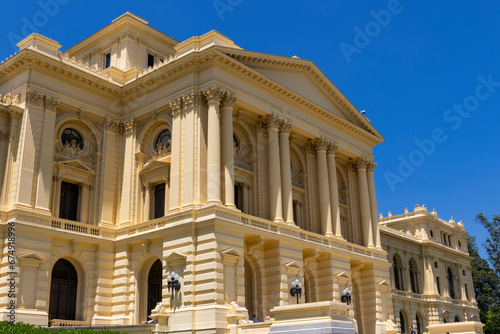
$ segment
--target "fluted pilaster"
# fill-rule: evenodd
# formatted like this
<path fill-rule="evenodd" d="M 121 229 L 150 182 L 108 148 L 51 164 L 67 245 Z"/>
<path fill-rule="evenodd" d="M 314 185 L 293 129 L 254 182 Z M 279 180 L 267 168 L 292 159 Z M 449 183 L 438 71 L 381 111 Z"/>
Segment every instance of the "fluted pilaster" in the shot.
<path fill-rule="evenodd" d="M 220 127 L 220 114 L 219 110 L 222 93 L 221 89 L 215 85 L 213 85 L 203 92 L 208 104 L 208 113 L 207 158 L 207 202 L 212 203 L 221 204 L 221 162 Z"/>
<path fill-rule="evenodd" d="M 224 171 L 224 180 L 225 204 L 226 206 L 235 208 L 234 179 L 234 157 L 233 134 L 233 106 L 236 99 L 231 93 L 227 92 L 223 94 L 222 103 L 222 160 Z"/>
<path fill-rule="evenodd" d="M 289 133 L 292 126 L 291 123 L 283 119 L 279 127 L 280 152 L 281 168 L 282 193 L 283 205 L 283 210 L 285 222 L 290 224 L 294 224 L 293 209 L 292 177 L 291 176 L 290 153 Z"/>

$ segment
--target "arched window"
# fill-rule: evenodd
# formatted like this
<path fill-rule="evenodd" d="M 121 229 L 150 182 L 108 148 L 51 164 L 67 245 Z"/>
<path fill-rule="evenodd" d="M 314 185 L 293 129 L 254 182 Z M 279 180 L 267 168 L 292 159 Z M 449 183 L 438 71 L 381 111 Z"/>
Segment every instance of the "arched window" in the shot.
<path fill-rule="evenodd" d="M 83 140 L 80 134 L 75 130 L 71 128 L 67 128 L 65 129 L 64 129 L 61 135 L 61 141 L 63 146 L 68 144 L 78 147 L 83 150 L 84 144 Z"/>
<path fill-rule="evenodd" d="M 236 136 L 233 133 L 233 145 L 235 150 L 238 151 L 240 147 L 240 144 Z"/>
<path fill-rule="evenodd" d="M 60 259 L 55 264 L 52 270 L 51 279 L 50 299 L 49 304 L 49 320 L 55 319 L 70 320 L 75 320 L 76 312 L 76 303 L 78 279 L 76 269 L 68 260 Z"/>
<path fill-rule="evenodd" d="M 412 258 L 409 263 L 409 273 L 410 277 L 411 291 L 415 293 L 420 293 L 419 287 L 418 276 L 418 272 L 416 263 L 414 259 Z"/>
<path fill-rule="evenodd" d="M 245 258 L 244 262 L 245 294 L 245 306 L 248 311 L 250 318 L 254 314 L 258 314 L 255 306 L 255 299 L 254 284 L 255 280 L 254 277 L 254 273 L 250 265 Z"/>
<path fill-rule="evenodd" d="M 449 294 L 452 299 L 455 299 L 454 281 L 453 272 L 452 274 L 451 268 L 448 268 L 448 278 Z"/>
<path fill-rule="evenodd" d="M 398 290 L 404 290 L 404 287 L 402 279 L 403 279 L 402 274 L 402 268 L 399 261 L 398 262 L 398 258 L 395 254 L 393 257 L 393 270 L 394 274 L 395 288 Z"/>
<path fill-rule="evenodd" d="M 455 316 L 454 321 L 455 322 L 460 322 L 460 320 L 458 316 Z"/>
<path fill-rule="evenodd" d="M 399 314 L 400 320 L 400 324 L 401 334 L 403 334 L 407 333 L 406 328 L 406 324 L 404 315 L 402 311 L 401 310 Z"/>
<path fill-rule="evenodd" d="M 157 137 L 155 144 L 155 149 L 161 148 L 164 149 L 170 147 L 171 137 L 171 133 L 169 129 L 164 129 L 166 130 L 161 131 L 159 135 Z"/>
<path fill-rule="evenodd" d="M 148 315 L 152 312 L 150 311 L 155 308 L 158 302 L 161 302 L 162 298 L 162 265 L 160 260 L 156 260 L 153 264 L 149 272 L 148 279 L 148 300 L 147 304 L 148 306 L 147 313 Z"/>
<path fill-rule="evenodd" d="M 422 333 L 421 328 L 421 322 L 420 318 L 418 314 L 416 314 L 416 330 L 417 334 L 421 334 Z"/>

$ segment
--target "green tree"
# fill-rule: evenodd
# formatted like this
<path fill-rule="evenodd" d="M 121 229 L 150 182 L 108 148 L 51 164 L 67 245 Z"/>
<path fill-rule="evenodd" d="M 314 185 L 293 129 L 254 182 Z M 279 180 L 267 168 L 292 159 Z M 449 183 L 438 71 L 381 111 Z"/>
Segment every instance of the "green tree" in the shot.
<path fill-rule="evenodd" d="M 472 258 L 471 264 L 473 283 L 476 301 L 481 312 L 481 320 L 485 319 L 485 318 L 488 313 L 489 308 L 497 302 L 500 288 L 500 281 L 494 270 L 490 266 L 486 260 L 480 257 L 477 244 L 476 243 L 475 237 L 469 235 L 467 241 L 469 253 Z"/>
<path fill-rule="evenodd" d="M 483 329 L 485 334 L 493 334 L 500 333 L 500 237 L 500 215 L 494 215 L 491 222 L 481 213 L 476 216 L 475 221 L 485 227 L 488 231 L 489 235 L 484 244 L 483 244 L 487 252 L 489 263 L 487 262 L 479 256 L 477 246 L 473 237 L 468 238 L 470 254 L 473 258 L 471 262 L 474 286 L 479 309 L 481 320 L 485 325 Z M 493 266 L 493 270 L 489 265 L 490 262 Z"/>

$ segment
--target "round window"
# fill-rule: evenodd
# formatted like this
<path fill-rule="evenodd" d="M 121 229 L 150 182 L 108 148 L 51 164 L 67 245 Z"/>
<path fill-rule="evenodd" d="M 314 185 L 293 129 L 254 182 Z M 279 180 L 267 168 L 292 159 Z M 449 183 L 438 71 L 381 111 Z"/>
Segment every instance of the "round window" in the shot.
<path fill-rule="evenodd" d="M 166 130 L 161 131 L 156 140 L 155 147 L 156 148 L 158 148 L 159 145 L 163 146 L 163 148 L 168 148 L 170 145 L 171 138 L 171 134 L 169 129 L 164 129 Z"/>
<path fill-rule="evenodd" d="M 71 128 L 67 128 L 63 130 L 61 137 L 62 145 L 66 145 L 69 144 L 69 145 L 78 147 L 83 150 L 84 145 L 83 140 L 80 134 L 75 130 Z"/>

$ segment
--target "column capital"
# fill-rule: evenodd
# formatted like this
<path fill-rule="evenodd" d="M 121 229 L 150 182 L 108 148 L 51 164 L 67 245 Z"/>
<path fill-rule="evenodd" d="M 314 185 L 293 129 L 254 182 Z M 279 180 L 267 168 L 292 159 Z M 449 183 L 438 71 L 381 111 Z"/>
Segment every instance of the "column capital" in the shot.
<path fill-rule="evenodd" d="M 107 131 L 111 132 L 115 134 L 119 131 L 120 123 L 120 122 L 110 118 L 106 118 L 105 122 Z"/>
<path fill-rule="evenodd" d="M 44 100 L 44 96 L 40 94 L 39 94 L 34 90 L 30 88 L 28 88 L 26 92 L 26 103 L 31 105 L 41 107 L 43 104 Z"/>
<path fill-rule="evenodd" d="M 289 134 L 292 127 L 292 123 L 284 119 L 282 119 L 279 125 L 279 129 L 280 133 L 287 134 Z"/>
<path fill-rule="evenodd" d="M 313 139 L 309 139 L 306 144 L 306 153 L 309 155 L 316 155 L 316 151 L 315 142 Z"/>
<path fill-rule="evenodd" d="M 227 92 L 224 92 L 221 99 L 223 108 L 233 108 L 233 106 L 237 99 L 235 95 L 231 93 L 226 91 Z"/>
<path fill-rule="evenodd" d="M 186 94 L 180 97 L 181 101 L 182 100 L 184 108 L 186 109 L 194 107 L 197 102 L 199 95 L 200 94 L 193 91 L 191 92 Z"/>
<path fill-rule="evenodd" d="M 215 103 L 220 104 L 221 100 L 222 97 L 224 92 L 219 87 L 214 84 L 202 92 L 202 93 L 204 97 L 207 101 L 209 103 Z"/>
<path fill-rule="evenodd" d="M 373 161 L 369 161 L 368 163 L 367 170 L 368 173 L 374 173 L 374 169 L 376 168 L 377 164 L 377 163 Z"/>
<path fill-rule="evenodd" d="M 172 110 L 171 112 L 171 116 L 173 116 L 176 114 L 181 112 L 182 108 L 182 97 L 179 97 L 170 101 L 169 100 L 169 105 Z"/>
<path fill-rule="evenodd" d="M 59 103 L 60 102 L 56 100 L 52 97 L 46 95 L 44 98 L 45 100 L 45 108 L 50 111 L 55 112 L 56 112 L 57 107 Z"/>
<path fill-rule="evenodd" d="M 338 151 L 338 147 L 335 142 L 330 142 L 330 144 L 327 149 L 327 154 L 330 155 L 336 155 L 337 149 Z"/>
<path fill-rule="evenodd" d="M 351 158 L 348 163 L 349 168 L 353 171 L 355 172 L 361 170 L 365 170 L 368 168 L 371 161 L 368 159 L 364 157 L 359 157 L 355 158 Z"/>
<path fill-rule="evenodd" d="M 322 137 L 314 139 L 314 145 L 317 153 L 318 152 L 322 151 L 326 152 L 329 148 L 331 144 L 334 144 L 329 140 L 325 139 L 324 137 Z"/>
<path fill-rule="evenodd" d="M 123 122 L 123 126 L 124 132 L 125 135 L 129 135 L 133 133 L 135 128 L 135 122 L 134 118 L 131 118 Z"/>
<path fill-rule="evenodd" d="M 274 129 L 278 130 L 283 119 L 279 117 L 275 114 L 267 114 L 269 115 L 261 116 L 259 118 L 259 125 L 261 129 L 265 130 Z"/>

